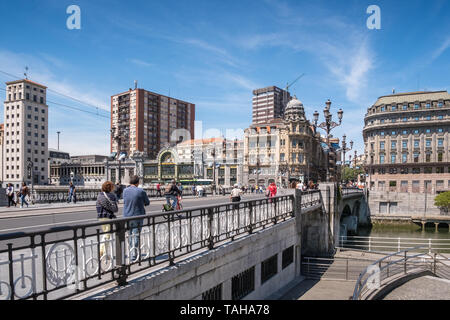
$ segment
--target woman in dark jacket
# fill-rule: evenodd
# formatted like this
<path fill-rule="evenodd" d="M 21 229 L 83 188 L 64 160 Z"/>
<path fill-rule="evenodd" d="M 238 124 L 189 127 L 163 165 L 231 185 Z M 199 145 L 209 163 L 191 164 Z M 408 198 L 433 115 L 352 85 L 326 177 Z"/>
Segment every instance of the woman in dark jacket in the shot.
<path fill-rule="evenodd" d="M 105 181 L 102 186 L 102 192 L 99 193 L 96 204 L 96 207 L 99 221 L 107 221 L 116 218 L 115 213 L 119 212 L 118 211 L 118 207 L 116 195 L 113 192 L 115 185 L 110 181 Z M 100 258 L 106 253 L 105 246 L 106 243 L 110 242 L 111 238 L 111 224 L 102 225 L 103 234 L 101 239 L 100 250 Z M 112 249 L 111 251 L 110 251 L 112 256 Z"/>

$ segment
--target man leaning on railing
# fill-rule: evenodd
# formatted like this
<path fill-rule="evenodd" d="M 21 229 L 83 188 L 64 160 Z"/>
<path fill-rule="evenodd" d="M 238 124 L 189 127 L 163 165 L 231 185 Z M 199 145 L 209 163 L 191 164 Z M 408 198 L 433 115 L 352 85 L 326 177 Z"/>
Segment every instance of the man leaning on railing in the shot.
<path fill-rule="evenodd" d="M 149 199 L 146 193 L 142 188 L 138 188 L 139 182 L 139 177 L 135 175 L 130 178 L 130 186 L 124 189 L 123 194 L 124 205 L 123 210 L 123 216 L 126 217 L 142 216 L 146 214 L 144 206 L 148 206 L 150 203 Z M 136 254 L 139 250 L 140 244 L 139 237 L 143 223 L 143 219 L 129 221 L 129 246 L 131 255 L 130 262 L 133 262 L 137 259 Z"/>

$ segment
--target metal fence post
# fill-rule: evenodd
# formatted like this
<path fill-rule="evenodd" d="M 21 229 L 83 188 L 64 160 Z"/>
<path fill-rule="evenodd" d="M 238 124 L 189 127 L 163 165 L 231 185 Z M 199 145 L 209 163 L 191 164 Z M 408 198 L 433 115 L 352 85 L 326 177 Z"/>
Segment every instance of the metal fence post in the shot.
<path fill-rule="evenodd" d="M 369 251 L 371 251 L 371 237 L 369 237 Z"/>
<path fill-rule="evenodd" d="M 429 253 L 431 254 L 432 247 L 431 240 L 432 239 L 428 239 L 428 245 Z"/>
<path fill-rule="evenodd" d="M 120 286 L 127 284 L 126 278 L 127 279 L 125 259 L 125 221 L 121 221 L 116 223 L 117 228 L 116 231 L 115 248 L 116 246 L 115 265 L 116 265 L 114 274 L 117 278 L 117 284 Z"/>
<path fill-rule="evenodd" d="M 407 272 L 407 251 L 405 251 L 404 254 L 404 274 L 408 273 Z"/>
<path fill-rule="evenodd" d="M 249 202 L 248 205 L 249 203 L 249 234 L 252 234 L 253 230 L 253 223 L 252 219 L 253 213 L 253 202 Z"/>
<path fill-rule="evenodd" d="M 213 233 L 212 229 L 213 223 L 213 208 L 208 208 L 208 218 L 209 232 L 208 247 L 210 250 L 214 248 Z"/>

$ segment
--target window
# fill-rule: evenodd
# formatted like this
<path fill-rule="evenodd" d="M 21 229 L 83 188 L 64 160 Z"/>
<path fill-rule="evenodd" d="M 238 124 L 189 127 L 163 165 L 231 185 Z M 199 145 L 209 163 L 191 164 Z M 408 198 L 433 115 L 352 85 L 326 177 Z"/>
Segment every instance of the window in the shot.
<path fill-rule="evenodd" d="M 412 132 L 415 134 L 419 134 L 419 130 L 417 129 L 416 129 Z"/>
<path fill-rule="evenodd" d="M 438 117 L 438 120 L 443 120 L 443 115 L 438 115 L 437 119 Z"/>
<path fill-rule="evenodd" d="M 431 154 L 430 153 L 426 153 L 426 160 L 424 161 L 429 162 L 431 161 Z"/>
<path fill-rule="evenodd" d="M 428 110 L 431 106 L 430 103 L 426 103 L 426 107 Z"/>
<path fill-rule="evenodd" d="M 383 107 L 385 106 L 381 107 L 381 112 L 385 111 L 385 107 Z"/>
<path fill-rule="evenodd" d="M 414 107 L 414 109 L 419 109 L 419 104 L 415 104 Z"/>
<path fill-rule="evenodd" d="M 414 148 L 419 148 L 419 146 L 420 140 L 414 140 Z"/>
<path fill-rule="evenodd" d="M 391 110 L 394 111 L 398 110 L 396 109 L 398 108 L 394 105 L 393 104 Z"/>
<path fill-rule="evenodd" d="M 392 141 L 391 144 L 391 149 L 396 149 L 396 141 Z"/>
<path fill-rule="evenodd" d="M 427 115 L 426 118 L 427 121 L 430 121 L 431 120 L 431 116 L 429 115 Z"/>
<path fill-rule="evenodd" d="M 419 153 L 418 152 L 414 152 L 413 154 L 413 158 L 415 163 L 419 162 Z"/>
<path fill-rule="evenodd" d="M 432 167 L 425 167 L 424 169 L 424 173 L 427 174 L 431 174 L 432 172 Z"/>
<path fill-rule="evenodd" d="M 431 129 L 426 129 L 425 132 L 426 133 L 428 134 L 431 133 Z"/>
<path fill-rule="evenodd" d="M 438 153 L 438 162 L 442 162 L 443 160 L 443 153 Z"/>
<path fill-rule="evenodd" d="M 402 163 L 406 163 L 407 161 L 407 155 L 408 154 L 404 153 L 402 155 Z"/>
<path fill-rule="evenodd" d="M 407 122 L 407 117 L 403 117 L 402 121 L 405 122 Z"/>
<path fill-rule="evenodd" d="M 436 167 L 436 173 L 443 174 L 444 172 L 444 167 Z"/>
<path fill-rule="evenodd" d="M 395 163 L 396 161 L 396 155 L 395 154 L 391 154 L 391 163 Z"/>
<path fill-rule="evenodd" d="M 396 135 L 398 133 L 396 131 L 392 131 L 391 134 L 392 135 Z"/>
<path fill-rule="evenodd" d="M 261 263 L 261 284 L 265 283 L 267 281 L 275 275 L 276 275 L 278 271 L 277 269 L 278 265 L 277 260 L 277 254 L 275 254 L 275 255 L 266 260 Z"/>
<path fill-rule="evenodd" d="M 408 131 L 407 130 L 403 130 L 402 133 L 403 135 L 407 135 L 408 133 Z"/>
<path fill-rule="evenodd" d="M 438 147 L 443 147 L 444 141 L 444 139 L 440 138 L 438 140 Z"/>
<path fill-rule="evenodd" d="M 383 124 L 385 121 L 384 119 L 381 119 L 380 122 L 381 123 Z"/>
<path fill-rule="evenodd" d="M 443 129 L 442 128 L 438 128 L 437 131 L 439 133 L 443 133 Z"/>
<path fill-rule="evenodd" d="M 442 107 L 443 106 L 443 102 L 438 102 L 438 107 Z"/>
<path fill-rule="evenodd" d="M 413 119 L 415 119 L 415 121 L 419 121 L 419 117 L 417 116 Z"/>
<path fill-rule="evenodd" d="M 380 134 L 382 136 L 386 135 L 385 134 L 384 131 L 381 131 Z"/>
<path fill-rule="evenodd" d="M 431 144 L 432 140 L 431 139 L 427 139 L 426 142 L 426 147 L 431 147 Z"/>
<path fill-rule="evenodd" d="M 407 149 L 407 145 L 408 141 L 407 140 L 403 140 L 402 143 L 402 147 L 403 149 Z"/>
<path fill-rule="evenodd" d="M 408 106 L 407 105 L 403 105 L 402 109 L 405 110 L 407 110 Z"/>
<path fill-rule="evenodd" d="M 293 263 L 294 251 L 294 246 L 291 246 L 283 251 L 282 254 L 282 269 L 284 269 L 292 263 Z"/>
<path fill-rule="evenodd" d="M 383 150 L 385 149 L 385 142 L 380 142 L 380 149 Z"/>
<path fill-rule="evenodd" d="M 384 162 L 384 155 L 380 155 L 380 164 L 383 164 Z"/>

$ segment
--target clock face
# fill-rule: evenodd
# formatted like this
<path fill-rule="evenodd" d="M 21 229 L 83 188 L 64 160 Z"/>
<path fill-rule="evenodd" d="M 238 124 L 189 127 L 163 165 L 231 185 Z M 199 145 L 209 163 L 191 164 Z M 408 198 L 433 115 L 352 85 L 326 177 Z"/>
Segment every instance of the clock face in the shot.
<path fill-rule="evenodd" d="M 173 155 L 169 152 L 165 154 L 161 157 L 161 163 L 172 163 L 174 162 Z"/>

